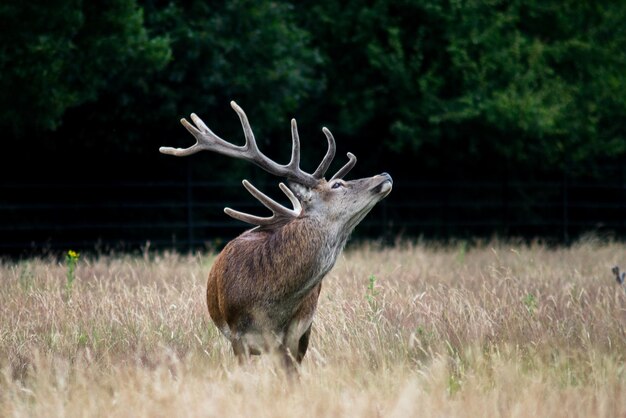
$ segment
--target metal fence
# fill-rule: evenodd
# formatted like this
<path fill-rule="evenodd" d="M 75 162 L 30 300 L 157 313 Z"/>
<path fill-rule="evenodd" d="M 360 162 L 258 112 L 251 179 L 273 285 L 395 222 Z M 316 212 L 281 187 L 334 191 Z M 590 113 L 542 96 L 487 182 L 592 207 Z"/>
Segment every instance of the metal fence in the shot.
<path fill-rule="evenodd" d="M 227 217 L 221 209 L 226 206 L 259 214 L 266 213 L 264 208 L 242 190 L 241 183 L 207 182 L 189 178 L 185 181 L 167 182 L 90 183 L 0 183 L 0 252 L 11 253 L 52 249 L 124 249 L 139 248 L 149 242 L 152 246 L 185 249 L 219 245 L 244 230 L 246 225 Z M 577 181 L 523 182 L 500 179 L 486 182 L 466 181 L 395 181 L 393 192 L 372 211 L 356 231 L 357 237 L 380 237 L 391 240 L 399 236 L 422 236 L 440 238 L 471 236 L 540 236 L 566 242 L 582 233 L 590 231 L 626 236 L 626 182 L 623 177 L 614 182 Z M 262 190 L 271 192 L 279 190 L 275 184 L 260 184 Z M 278 199 L 280 192 L 272 193 Z"/>

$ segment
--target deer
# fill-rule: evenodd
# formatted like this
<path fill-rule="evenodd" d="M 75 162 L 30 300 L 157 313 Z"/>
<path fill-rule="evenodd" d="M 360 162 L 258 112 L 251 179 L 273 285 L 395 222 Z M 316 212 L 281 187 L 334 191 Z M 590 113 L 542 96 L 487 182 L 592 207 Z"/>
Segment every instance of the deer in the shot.
<path fill-rule="evenodd" d="M 287 368 L 297 368 L 306 355 L 323 279 L 333 267 L 353 230 L 376 204 L 391 192 L 393 181 L 389 174 L 384 173 L 371 177 L 348 181 L 342 179 L 356 165 L 356 157 L 348 152 L 348 162 L 327 181 L 324 176 L 335 156 L 336 148 L 334 137 L 325 126 L 322 130 L 328 141 L 327 152 L 314 173 L 307 173 L 300 168 L 300 143 L 296 120 L 291 120 L 292 151 L 290 161 L 285 165 L 279 164 L 260 152 L 245 112 L 232 100 L 231 106 L 240 119 L 246 143 L 241 146 L 228 142 L 214 134 L 195 113 L 190 114 L 193 125 L 184 118 L 180 121 L 197 142 L 188 148 L 160 147 L 160 153 L 181 157 L 188 156 L 204 150 L 253 163 L 273 175 L 286 180 L 289 186 L 281 181 L 278 186 L 291 203 L 292 209 L 280 204 L 259 190 L 246 180 L 242 182 L 245 189 L 271 212 L 272 216 L 262 217 L 227 208 L 223 210 L 228 216 L 254 226 L 229 242 L 217 256 L 210 270 L 206 290 L 206 298 L 209 314 L 216 327 L 230 341 L 234 353 L 240 364 L 245 363 L 250 356 L 268 352 L 277 353 Z"/>

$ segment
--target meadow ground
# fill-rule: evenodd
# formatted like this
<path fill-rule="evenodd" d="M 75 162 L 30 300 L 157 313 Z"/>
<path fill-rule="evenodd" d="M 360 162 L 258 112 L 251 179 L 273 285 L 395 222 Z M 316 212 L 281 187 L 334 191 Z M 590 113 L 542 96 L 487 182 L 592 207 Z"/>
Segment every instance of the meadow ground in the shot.
<path fill-rule="evenodd" d="M 73 283 L 68 286 L 68 264 L 48 259 L 0 262 L 0 417 L 90 416 L 117 417 L 227 416 L 280 417 L 312 416 L 389 417 L 429 416 L 438 417 L 626 417 L 626 294 L 611 274 L 613 264 L 626 264 L 626 245 L 588 240 L 565 248 L 497 243 L 468 248 L 464 245 L 401 244 L 389 249 L 366 244 L 348 249 L 324 282 L 310 346 L 298 379 L 287 379 L 267 355 L 246 366 L 238 366 L 229 347 L 210 322 L 205 305 L 205 280 L 212 262 L 212 254 L 180 255 L 175 253 L 86 257 L 78 259 Z"/>

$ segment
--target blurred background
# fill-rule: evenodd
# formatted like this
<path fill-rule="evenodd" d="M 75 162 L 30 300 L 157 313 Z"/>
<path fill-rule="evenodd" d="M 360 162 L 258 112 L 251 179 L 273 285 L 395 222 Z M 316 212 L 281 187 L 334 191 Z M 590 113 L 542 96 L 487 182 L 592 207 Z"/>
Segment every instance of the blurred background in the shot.
<path fill-rule="evenodd" d="M 228 102 L 235 100 L 246 111 L 262 151 L 282 164 L 288 161 L 291 147 L 289 119 L 298 120 L 305 171 L 313 171 L 327 150 L 322 126 L 332 130 L 339 150 L 329 173 L 345 163 L 348 150 L 359 158 L 348 179 L 388 172 L 394 177 L 394 191 L 355 229 L 356 238 L 374 238 L 389 242 L 398 238 L 467 239 L 498 237 L 540 238 L 562 244 L 589 232 L 623 239 L 626 235 L 626 1 L 491 0 L 475 1 L 221 1 L 55 0 L 27 2 L 10 0 L 0 3 L 0 254 L 19 254 L 55 250 L 133 250 L 147 247 L 185 250 L 219 246 L 247 228 L 221 212 L 224 206 L 264 215 L 264 210 L 240 185 L 243 177 L 279 199 L 278 180 L 249 164 L 207 152 L 184 158 L 161 155 L 158 146 L 188 147 L 195 141 L 178 121 L 195 111 L 220 137 L 242 145 L 241 124 Z"/>

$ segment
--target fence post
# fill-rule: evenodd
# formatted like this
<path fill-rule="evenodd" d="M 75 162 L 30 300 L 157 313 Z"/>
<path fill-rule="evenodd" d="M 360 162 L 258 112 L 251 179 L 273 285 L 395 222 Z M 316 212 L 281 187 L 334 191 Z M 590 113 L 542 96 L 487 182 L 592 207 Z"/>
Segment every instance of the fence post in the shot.
<path fill-rule="evenodd" d="M 622 183 L 621 198 L 620 200 L 621 204 L 620 209 L 620 213 L 622 213 L 622 229 L 621 233 L 626 235 L 626 160 L 623 160 L 621 166 L 622 164 Z"/>
<path fill-rule="evenodd" d="M 188 248 L 191 253 L 194 249 L 194 229 L 193 206 L 193 196 L 192 183 L 193 181 L 191 160 L 187 159 L 187 164 L 186 192 L 187 220 L 187 236 Z"/>
<path fill-rule="evenodd" d="M 567 164 L 566 164 L 563 171 L 562 185 L 563 207 L 563 218 L 562 222 L 563 228 L 563 240 L 565 244 L 569 244 L 569 235 L 568 231 L 569 215 L 568 210 L 569 212 L 568 191 L 568 187 Z"/>
<path fill-rule="evenodd" d="M 502 229 L 501 234 L 506 235 L 510 231 L 509 222 L 509 201 L 510 197 L 509 190 L 509 180 L 508 159 L 504 171 L 504 175 L 502 180 L 501 178 L 501 206 L 502 214 L 501 212 Z"/>
<path fill-rule="evenodd" d="M 388 222 L 388 205 L 386 200 L 383 200 L 382 202 L 383 222 L 383 226 L 380 232 L 380 234 L 386 242 L 391 242 L 391 230 L 390 226 Z"/>

